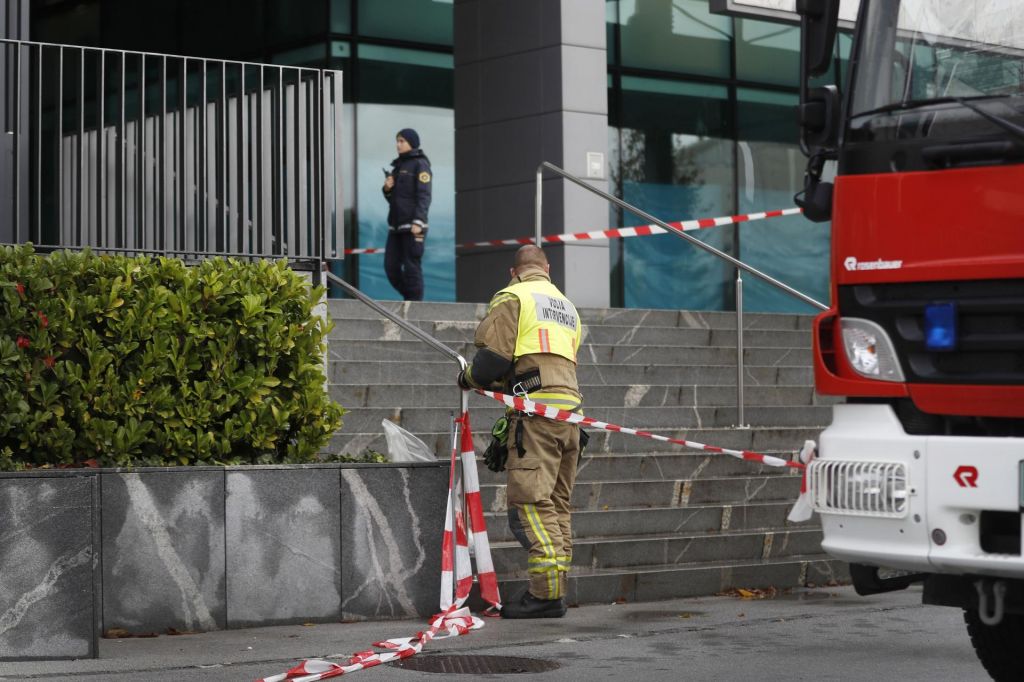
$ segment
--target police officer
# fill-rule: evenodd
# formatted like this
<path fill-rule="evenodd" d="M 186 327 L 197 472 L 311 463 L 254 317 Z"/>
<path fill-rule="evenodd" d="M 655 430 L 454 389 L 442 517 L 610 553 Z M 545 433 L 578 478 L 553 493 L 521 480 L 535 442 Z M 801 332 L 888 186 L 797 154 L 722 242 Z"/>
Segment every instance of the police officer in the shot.
<path fill-rule="evenodd" d="M 500 381 L 513 393 L 568 411 L 580 410 L 582 402 L 576 375 L 576 357 L 582 334 L 582 325 L 574 305 L 550 282 L 548 262 L 542 250 L 533 244 L 517 250 L 509 284 L 491 299 L 486 317 L 476 329 L 475 344 L 479 349 L 469 367 L 459 374 L 458 383 L 463 389 L 488 387 Z M 580 450 L 579 426 L 515 412 L 510 418 L 508 427 L 507 494 L 510 528 L 529 553 L 528 565 L 529 587 L 523 594 L 505 604 L 500 614 L 507 618 L 537 618 L 560 617 L 567 613 L 564 598 L 572 555 L 570 504 Z"/>
<path fill-rule="evenodd" d="M 410 128 L 400 130 L 396 137 L 396 148 L 399 156 L 393 160 L 382 190 L 390 206 L 388 216 L 389 231 L 385 249 L 384 268 L 389 281 L 405 300 L 422 300 L 424 287 L 421 263 L 428 229 L 428 214 L 431 201 L 432 175 L 429 160 L 420 148 L 420 140 L 416 131 Z"/>

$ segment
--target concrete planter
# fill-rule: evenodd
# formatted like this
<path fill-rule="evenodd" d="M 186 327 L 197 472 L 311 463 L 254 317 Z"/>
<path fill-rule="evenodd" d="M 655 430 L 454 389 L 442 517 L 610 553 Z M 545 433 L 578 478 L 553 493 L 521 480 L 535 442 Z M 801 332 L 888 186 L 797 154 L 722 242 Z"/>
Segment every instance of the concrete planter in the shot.
<path fill-rule="evenodd" d="M 0 474 L 0 626 L 0 660 L 95 657 L 98 635 L 117 627 L 135 633 L 208 630 L 278 624 L 427 616 L 437 610 L 441 543 L 448 476 L 447 463 L 434 464 L 155 468 Z"/>

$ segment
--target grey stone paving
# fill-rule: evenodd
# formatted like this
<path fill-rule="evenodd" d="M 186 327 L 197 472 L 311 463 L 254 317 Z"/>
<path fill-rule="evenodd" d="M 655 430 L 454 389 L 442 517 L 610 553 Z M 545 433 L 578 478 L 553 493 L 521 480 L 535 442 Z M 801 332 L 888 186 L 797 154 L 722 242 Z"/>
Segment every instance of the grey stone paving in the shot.
<path fill-rule="evenodd" d="M 958 610 L 920 605 L 920 590 L 861 598 L 850 588 L 797 589 L 769 600 L 743 600 L 732 597 L 712 597 L 633 604 L 601 604 L 571 609 L 565 619 L 542 621 L 487 620 L 483 629 L 458 638 L 432 642 L 420 656 L 472 654 L 528 657 L 559 662 L 559 670 L 528 676 L 490 675 L 481 679 L 566 680 L 577 681 L 642 679 L 646 682 L 689 680 L 895 680 L 910 682 L 939 680 L 978 681 L 989 679 L 974 656 Z M 302 658 L 335 655 L 341 659 L 383 638 L 411 636 L 425 624 L 418 620 L 384 622 L 285 626 L 150 639 L 102 640 L 100 660 L 0 664 L 0 680 L 92 680 L 166 682 L 202 682 L 253 679 L 282 672 Z M 359 680 L 439 680 L 438 675 L 384 667 L 354 673 Z"/>

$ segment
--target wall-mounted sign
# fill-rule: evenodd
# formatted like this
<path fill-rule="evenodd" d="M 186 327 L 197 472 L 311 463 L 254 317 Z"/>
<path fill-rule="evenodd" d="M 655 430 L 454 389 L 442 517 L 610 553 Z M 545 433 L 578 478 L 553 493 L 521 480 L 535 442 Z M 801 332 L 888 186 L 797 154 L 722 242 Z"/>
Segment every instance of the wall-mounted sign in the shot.
<path fill-rule="evenodd" d="M 586 152 L 586 177 L 590 179 L 604 179 L 604 154 L 601 152 Z"/>

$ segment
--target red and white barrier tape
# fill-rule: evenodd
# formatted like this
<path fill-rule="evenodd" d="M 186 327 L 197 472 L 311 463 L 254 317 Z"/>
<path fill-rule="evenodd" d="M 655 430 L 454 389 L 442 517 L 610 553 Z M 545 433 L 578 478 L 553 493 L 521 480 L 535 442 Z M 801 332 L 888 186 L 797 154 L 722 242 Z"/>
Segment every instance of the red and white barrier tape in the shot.
<path fill-rule="evenodd" d="M 479 481 L 468 411 L 455 420 L 461 431 L 459 447 L 462 465 L 463 479 L 456 484 L 454 480 L 456 467 L 455 451 L 452 458 L 448 502 L 442 552 L 441 609 L 447 609 L 451 604 L 461 605 L 468 596 L 473 582 L 466 524 L 461 505 L 457 505 L 458 499 L 464 499 L 469 521 L 469 530 L 473 538 L 478 580 L 481 597 L 490 604 L 492 609 L 500 610 L 500 599 L 495 571 L 492 562 L 480 495 Z M 452 596 L 453 575 L 455 592 Z"/>
<path fill-rule="evenodd" d="M 483 627 L 483 620 L 472 615 L 467 607 L 457 608 L 453 605 L 448 610 L 433 617 L 429 629 L 410 638 L 392 639 L 374 643 L 373 646 L 389 650 L 384 652 L 369 650 L 359 652 L 351 656 L 345 665 L 321 659 L 312 659 L 303 661 L 285 673 L 262 678 L 257 682 L 314 682 L 347 674 L 393 661 L 407 658 L 421 651 L 426 643 L 434 639 L 441 639 L 465 634 L 469 631 Z"/>
<path fill-rule="evenodd" d="M 560 243 L 598 239 L 622 238 L 663 234 L 669 232 L 658 225 L 646 225 L 594 231 L 541 236 L 545 243 Z M 675 222 L 668 224 L 684 231 L 688 231 L 739 223 L 799 214 L 803 211 L 799 208 L 794 207 L 785 209 L 730 216 L 697 219 Z M 522 237 L 513 239 L 480 241 L 457 244 L 455 249 L 467 249 L 491 246 L 520 245 L 535 243 L 535 237 Z M 354 248 L 344 250 L 344 254 L 375 254 L 384 252 L 385 248 Z"/>
<path fill-rule="evenodd" d="M 366 650 L 352 655 L 344 665 L 321 659 L 305 660 L 286 672 L 262 678 L 256 682 L 316 682 L 412 656 L 420 652 L 429 641 L 462 635 L 483 627 L 484 622 L 463 605 L 470 593 L 473 582 L 465 514 L 462 513 L 463 501 L 468 512 L 469 531 L 473 536 L 480 596 L 492 606 L 488 610 L 500 610 L 501 606 L 496 576 L 491 557 L 479 491 L 479 482 L 468 411 L 455 420 L 461 432 L 451 454 L 451 468 L 442 551 L 441 613 L 432 617 L 429 628 L 413 637 L 383 640 L 372 645 L 385 651 Z M 455 482 L 457 454 L 462 463 L 463 481 Z"/>
<path fill-rule="evenodd" d="M 589 426 L 611 432 L 623 433 L 654 440 L 673 443 L 689 448 L 712 453 L 729 455 L 744 460 L 757 462 L 770 466 L 802 469 L 806 466 L 802 462 L 788 460 L 775 456 L 743 450 L 728 449 L 687 440 L 677 439 L 604 422 L 573 412 L 562 410 L 520 397 L 481 389 L 475 389 L 477 393 L 495 399 L 521 412 L 538 415 L 554 420 Z"/>
<path fill-rule="evenodd" d="M 384 253 L 386 248 L 380 247 L 375 247 L 373 248 L 348 248 L 343 250 L 344 255 L 364 255 Z"/>

